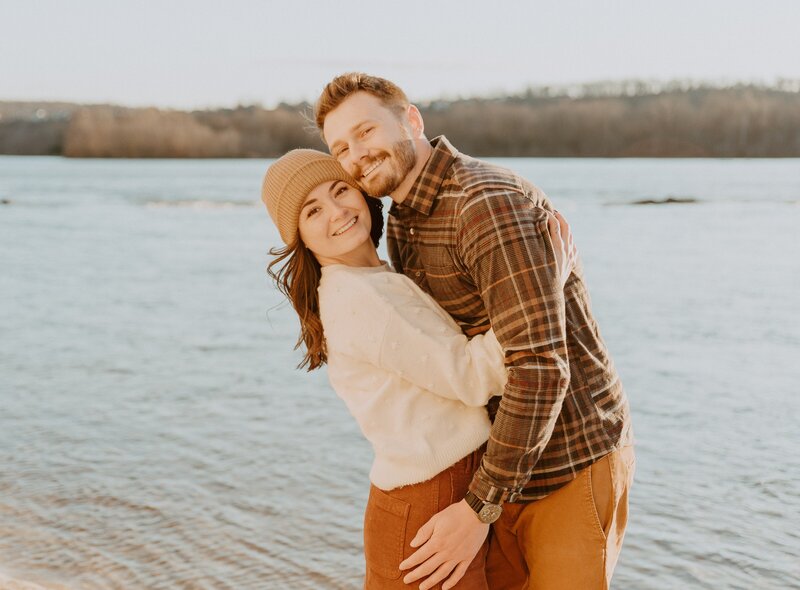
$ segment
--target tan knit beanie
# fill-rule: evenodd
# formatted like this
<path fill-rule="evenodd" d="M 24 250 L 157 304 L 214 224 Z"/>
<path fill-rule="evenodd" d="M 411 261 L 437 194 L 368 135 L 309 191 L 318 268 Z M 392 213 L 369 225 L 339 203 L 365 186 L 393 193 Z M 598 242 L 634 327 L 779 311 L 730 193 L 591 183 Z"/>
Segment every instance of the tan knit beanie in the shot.
<path fill-rule="evenodd" d="M 320 184 L 328 181 L 341 180 L 355 186 L 356 182 L 341 166 L 336 159 L 328 154 L 313 149 L 296 149 L 289 152 L 275 162 L 268 168 L 262 184 L 262 200 L 265 204 L 270 216 L 277 227 L 284 243 L 291 244 L 297 235 L 299 216 L 302 204 L 310 191 Z"/>

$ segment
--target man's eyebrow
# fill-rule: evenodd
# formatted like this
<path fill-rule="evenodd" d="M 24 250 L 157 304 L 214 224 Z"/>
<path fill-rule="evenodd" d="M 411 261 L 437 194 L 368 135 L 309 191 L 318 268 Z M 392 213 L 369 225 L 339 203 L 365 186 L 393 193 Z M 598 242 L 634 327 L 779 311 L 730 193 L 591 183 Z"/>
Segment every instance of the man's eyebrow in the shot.
<path fill-rule="evenodd" d="M 350 131 L 351 133 L 355 131 L 361 127 L 368 124 L 372 124 L 376 121 L 372 119 L 365 119 L 351 127 Z"/>
<path fill-rule="evenodd" d="M 361 127 L 365 125 L 365 124 L 374 123 L 374 120 L 370 119 L 366 119 L 356 123 L 349 129 L 347 131 L 348 134 L 352 134 Z M 341 144 L 345 142 L 341 139 L 334 142 L 330 147 L 331 153 Z"/>

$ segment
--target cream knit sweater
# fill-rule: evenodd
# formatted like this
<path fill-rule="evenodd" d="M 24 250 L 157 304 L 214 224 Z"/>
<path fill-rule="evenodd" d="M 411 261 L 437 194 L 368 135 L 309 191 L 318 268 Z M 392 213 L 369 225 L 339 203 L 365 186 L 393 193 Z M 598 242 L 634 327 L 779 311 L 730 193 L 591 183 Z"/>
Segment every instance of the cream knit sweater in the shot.
<path fill-rule="evenodd" d="M 342 398 L 374 449 L 374 460 L 370 474 L 371 483 L 385 490 L 430 479 L 477 448 L 488 439 L 490 423 L 484 406 L 490 397 L 502 393 L 506 378 L 502 350 L 492 331 L 468 340 L 455 322 L 434 300 L 407 277 L 393 271 L 386 265 L 378 267 L 357 267 L 331 265 L 323 267 L 319 291 L 321 316 L 327 345 L 329 380 L 336 393 Z"/>

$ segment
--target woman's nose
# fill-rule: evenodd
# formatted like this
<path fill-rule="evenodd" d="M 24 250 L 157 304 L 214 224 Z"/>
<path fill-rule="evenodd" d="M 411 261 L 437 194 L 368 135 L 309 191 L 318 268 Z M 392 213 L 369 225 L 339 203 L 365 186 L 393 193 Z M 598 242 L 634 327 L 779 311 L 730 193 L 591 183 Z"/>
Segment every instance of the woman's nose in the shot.
<path fill-rule="evenodd" d="M 347 208 L 334 201 L 331 204 L 330 213 L 330 217 L 331 221 L 337 220 L 344 216 L 347 210 Z"/>

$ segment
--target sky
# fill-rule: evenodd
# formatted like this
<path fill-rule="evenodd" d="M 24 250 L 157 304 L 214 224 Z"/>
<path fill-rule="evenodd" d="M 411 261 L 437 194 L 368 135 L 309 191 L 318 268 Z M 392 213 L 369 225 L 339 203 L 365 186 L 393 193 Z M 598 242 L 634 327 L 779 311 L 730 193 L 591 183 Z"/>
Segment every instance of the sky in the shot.
<path fill-rule="evenodd" d="M 800 79 L 799 0 L 609 0 L 495 1 L 407 0 L 399 2 L 364 2 L 352 0 L 225 0 L 72 0 L 0 0 L 3 33 L 0 37 L 0 100 L 49 100 L 179 108 L 208 108 L 314 100 L 325 83 L 341 72 L 358 70 L 386 77 L 399 84 L 413 101 L 518 92 L 532 86 L 640 78 L 651 80 L 693 79 L 722 83 L 737 81 L 771 83 L 778 78 Z"/>

